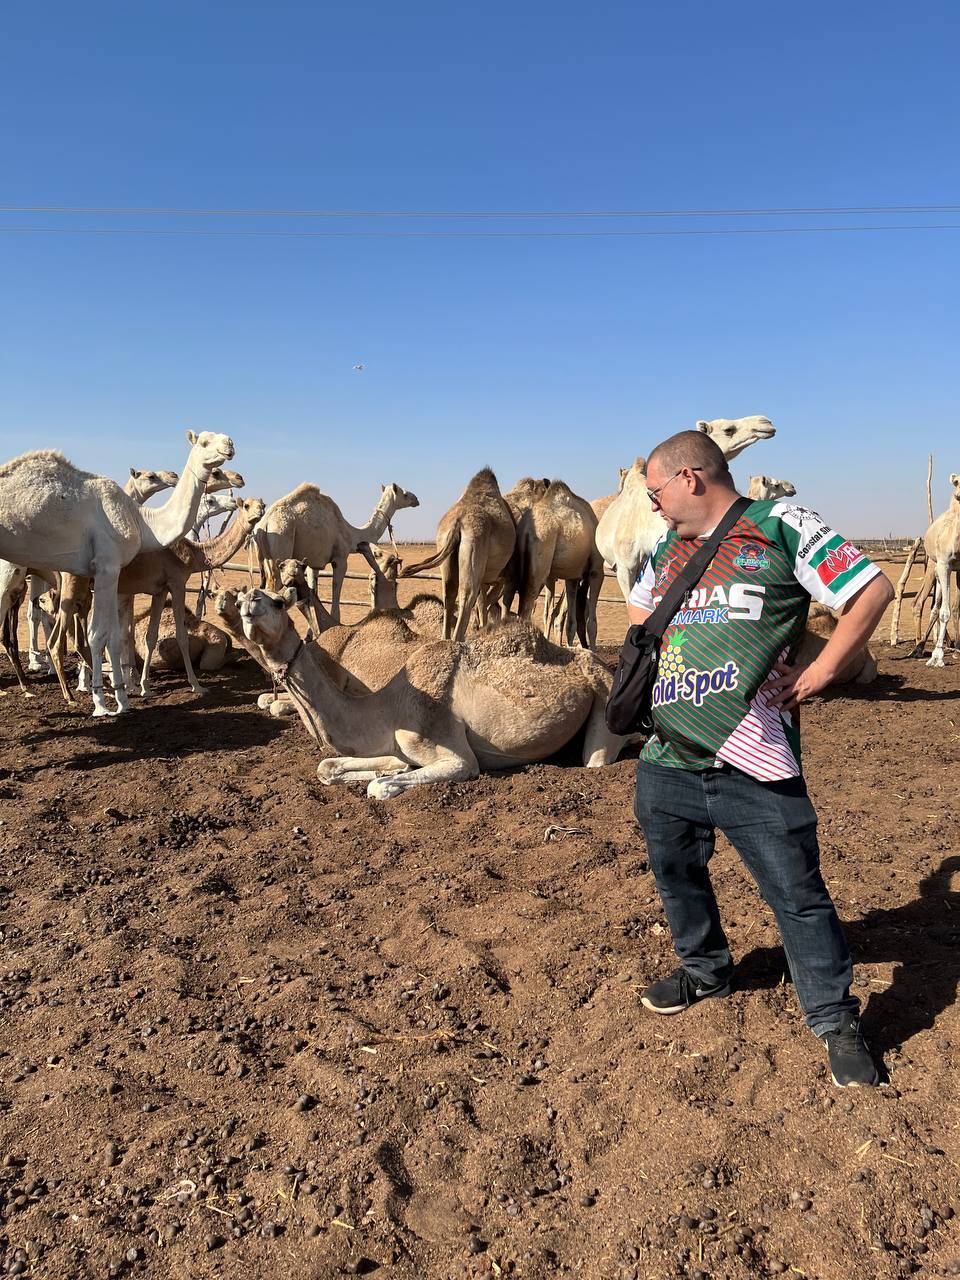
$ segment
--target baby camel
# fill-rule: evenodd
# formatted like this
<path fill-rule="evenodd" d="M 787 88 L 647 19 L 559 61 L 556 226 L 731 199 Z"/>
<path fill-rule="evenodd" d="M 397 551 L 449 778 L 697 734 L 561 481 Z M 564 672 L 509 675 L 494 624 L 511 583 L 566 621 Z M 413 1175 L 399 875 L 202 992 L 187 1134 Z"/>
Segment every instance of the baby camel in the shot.
<path fill-rule="evenodd" d="M 588 651 L 560 649 L 521 621 L 472 637 L 468 642 L 430 641 L 418 647 L 384 689 L 354 696 L 338 688 L 313 646 L 305 645 L 288 619 L 282 595 L 253 588 L 237 597 L 245 635 L 260 646 L 265 662 L 289 693 L 310 735 L 344 754 L 321 762 L 317 774 L 322 783 L 366 781 L 371 798 L 388 799 L 417 784 L 472 779 L 483 769 L 501 769 L 546 759 L 584 729 L 583 761 L 593 768 L 614 761 L 625 741 L 608 733 L 603 710 L 611 685 L 610 672 Z"/>

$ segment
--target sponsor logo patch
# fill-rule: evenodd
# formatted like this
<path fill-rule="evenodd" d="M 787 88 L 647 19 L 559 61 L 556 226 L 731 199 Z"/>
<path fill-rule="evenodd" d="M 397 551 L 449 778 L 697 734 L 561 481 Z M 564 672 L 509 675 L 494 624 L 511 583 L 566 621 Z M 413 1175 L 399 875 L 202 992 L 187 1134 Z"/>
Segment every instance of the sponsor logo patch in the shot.
<path fill-rule="evenodd" d="M 652 706 L 657 707 L 686 700 L 698 708 L 710 696 L 733 690 L 738 687 L 740 670 L 735 662 L 730 661 L 725 664 L 703 672 L 692 668 L 683 669 L 680 673 L 661 676 L 653 686 Z"/>
<path fill-rule="evenodd" d="M 734 563 L 744 570 L 751 572 L 757 572 L 767 567 L 768 562 L 765 550 L 760 544 L 746 543 L 735 558 Z"/>
<path fill-rule="evenodd" d="M 816 572 L 824 585 L 828 585 L 850 569 L 854 565 L 865 558 L 860 550 L 849 541 L 845 541 L 837 547 L 828 549 L 823 558 L 816 566 Z"/>

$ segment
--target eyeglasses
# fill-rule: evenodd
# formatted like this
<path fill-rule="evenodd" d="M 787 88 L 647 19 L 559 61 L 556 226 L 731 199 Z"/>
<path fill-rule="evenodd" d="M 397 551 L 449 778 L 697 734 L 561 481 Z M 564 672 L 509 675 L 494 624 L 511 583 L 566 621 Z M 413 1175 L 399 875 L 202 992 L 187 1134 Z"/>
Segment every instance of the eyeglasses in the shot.
<path fill-rule="evenodd" d="M 705 468 L 697 466 L 698 467 L 683 467 L 679 470 L 660 486 L 655 489 L 646 489 L 646 495 L 650 501 L 659 504 L 661 496 L 666 487 L 685 470 L 693 472 L 701 472 Z"/>

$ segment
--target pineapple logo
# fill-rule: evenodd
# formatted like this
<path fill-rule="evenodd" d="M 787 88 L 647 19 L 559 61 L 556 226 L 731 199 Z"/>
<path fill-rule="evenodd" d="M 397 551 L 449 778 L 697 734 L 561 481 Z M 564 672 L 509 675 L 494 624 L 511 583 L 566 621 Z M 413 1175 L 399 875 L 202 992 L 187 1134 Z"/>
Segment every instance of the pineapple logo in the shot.
<path fill-rule="evenodd" d="M 662 650 L 659 663 L 658 676 L 665 678 L 673 676 L 680 677 L 686 671 L 682 646 L 688 637 L 688 632 L 678 627 L 673 631 L 666 648 Z"/>

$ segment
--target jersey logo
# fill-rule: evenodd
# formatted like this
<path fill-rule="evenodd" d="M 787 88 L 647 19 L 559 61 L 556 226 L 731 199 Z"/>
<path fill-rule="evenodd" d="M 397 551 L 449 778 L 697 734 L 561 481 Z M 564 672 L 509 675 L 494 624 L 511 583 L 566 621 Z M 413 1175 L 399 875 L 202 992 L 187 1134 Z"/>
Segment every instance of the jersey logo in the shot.
<path fill-rule="evenodd" d="M 671 574 L 674 562 L 673 557 L 670 557 L 657 572 L 655 582 L 656 587 L 662 587 L 665 583 Z"/>
<path fill-rule="evenodd" d="M 862 552 L 847 540 L 837 547 L 828 549 L 823 558 L 816 567 L 816 572 L 824 585 L 828 585 L 864 558 Z"/>
<path fill-rule="evenodd" d="M 766 568 L 768 564 L 765 550 L 760 544 L 746 543 L 735 558 L 734 563 L 744 570 L 751 572 L 756 572 Z"/>

